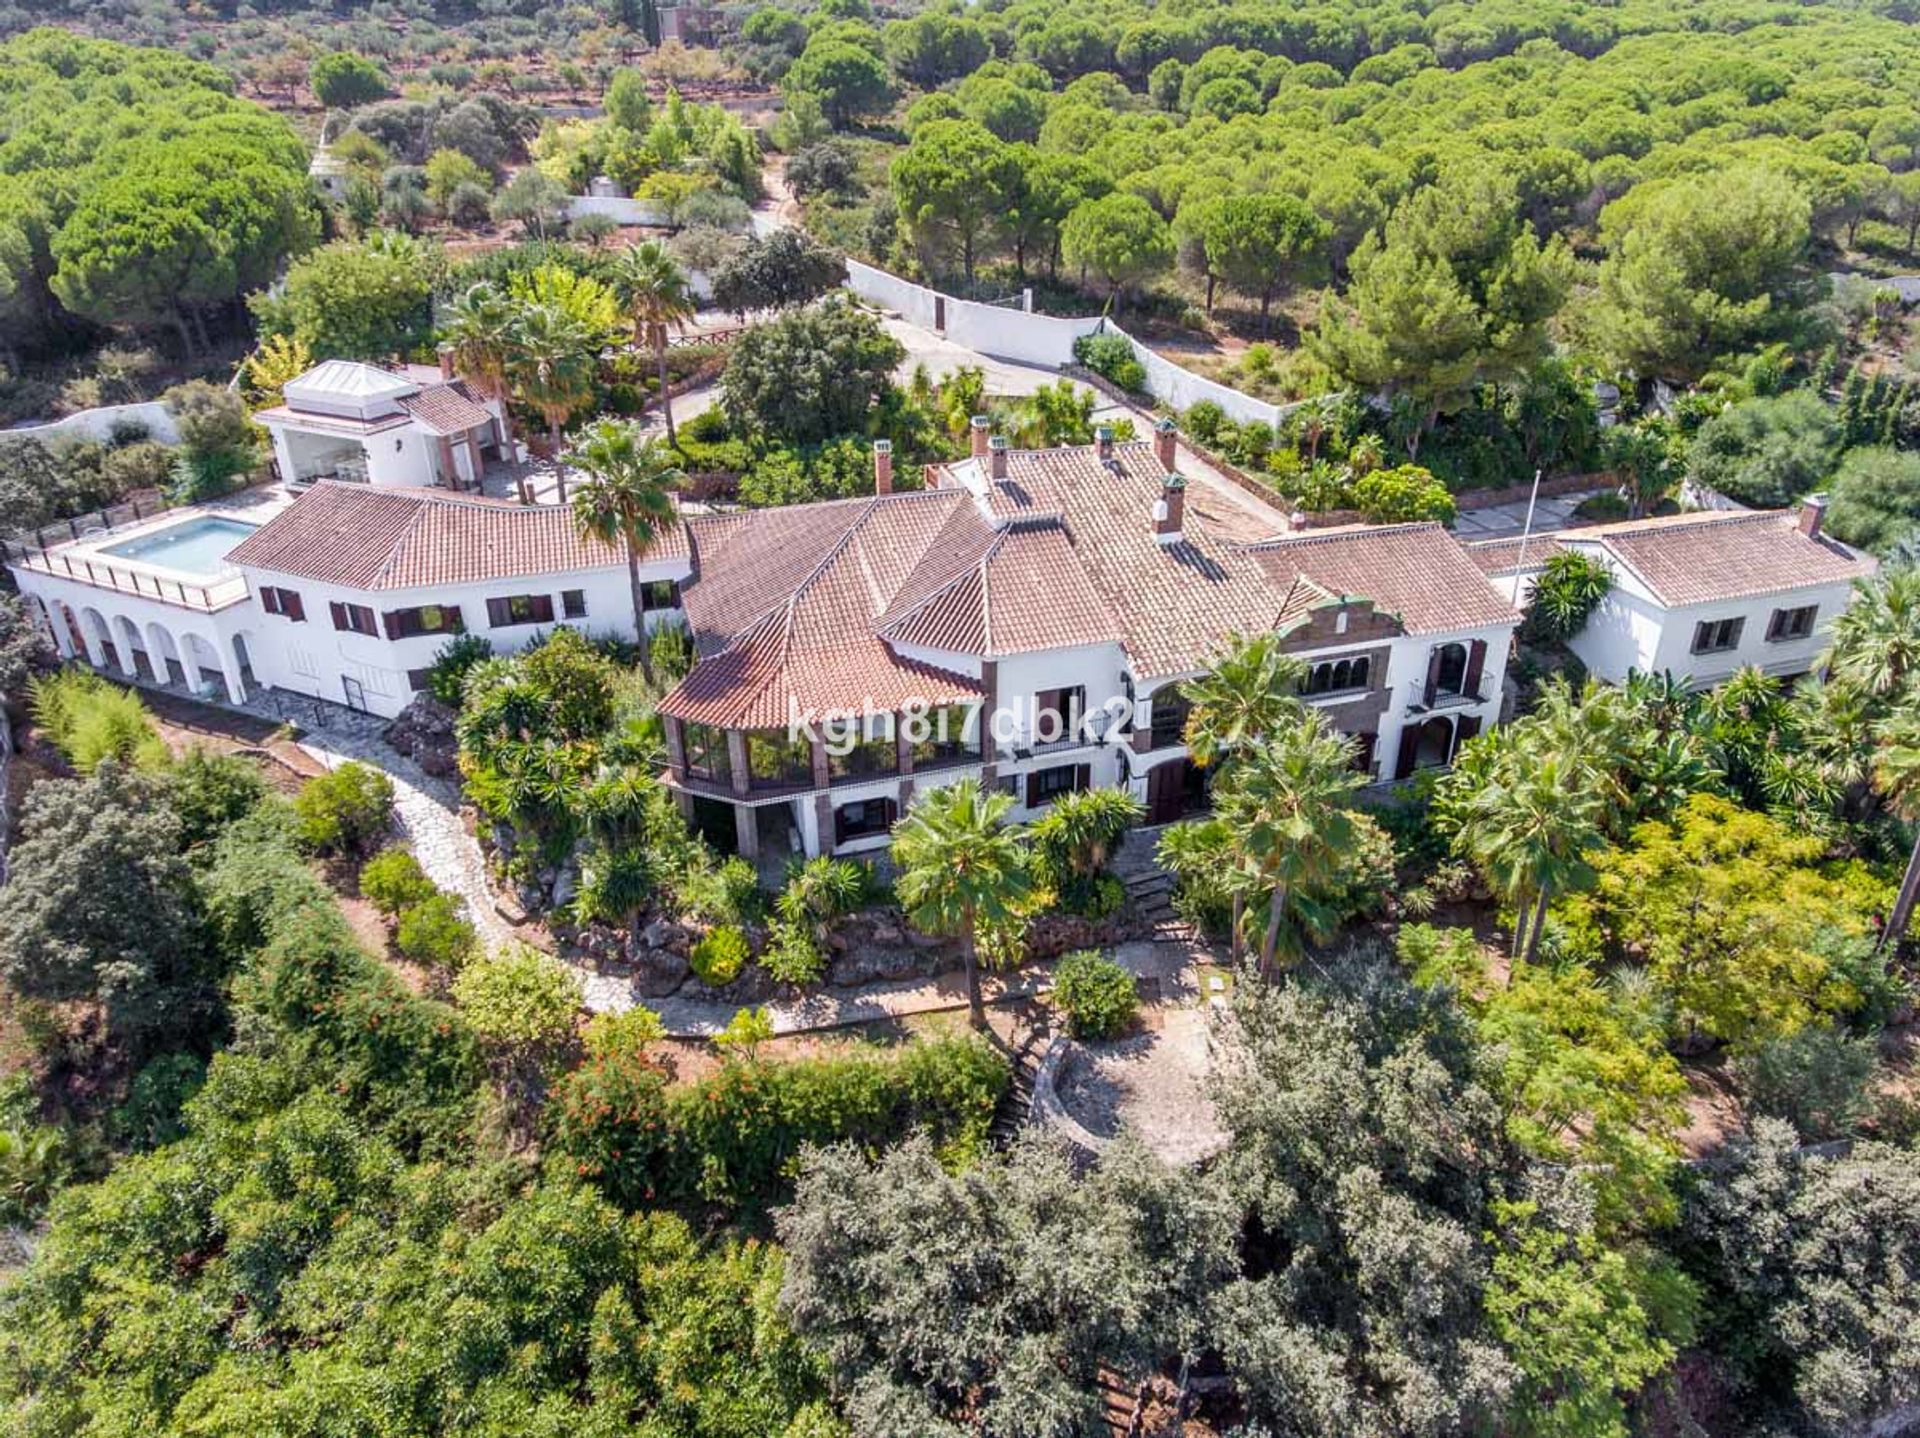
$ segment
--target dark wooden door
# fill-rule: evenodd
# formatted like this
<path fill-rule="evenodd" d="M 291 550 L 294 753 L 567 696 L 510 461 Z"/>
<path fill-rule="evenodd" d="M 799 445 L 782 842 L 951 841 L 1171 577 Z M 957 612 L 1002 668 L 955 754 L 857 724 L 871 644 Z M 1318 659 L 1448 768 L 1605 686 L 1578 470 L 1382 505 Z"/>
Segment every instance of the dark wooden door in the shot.
<path fill-rule="evenodd" d="M 1152 826 L 1175 822 L 1181 817 L 1184 802 L 1186 759 L 1174 759 L 1163 763 L 1150 770 L 1148 776 L 1146 807 L 1148 811 L 1146 822 Z"/>

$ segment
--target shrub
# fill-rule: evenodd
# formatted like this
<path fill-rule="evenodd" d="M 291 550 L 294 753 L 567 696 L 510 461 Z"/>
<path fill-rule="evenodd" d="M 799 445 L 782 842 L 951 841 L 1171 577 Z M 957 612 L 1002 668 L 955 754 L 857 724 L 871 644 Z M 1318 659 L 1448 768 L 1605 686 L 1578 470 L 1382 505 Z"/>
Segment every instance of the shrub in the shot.
<path fill-rule="evenodd" d="M 428 690 L 438 702 L 458 710 L 462 701 L 462 689 L 467 675 L 473 667 L 492 656 L 493 648 L 491 640 L 480 634 L 463 634 L 447 641 L 435 653 L 428 675 Z"/>
<path fill-rule="evenodd" d="M 1574 516 L 1584 520 L 1602 522 L 1626 519 L 1631 511 L 1627 500 L 1615 491 L 1609 490 L 1586 497 L 1575 507 Z"/>
<path fill-rule="evenodd" d="M 709 930 L 693 947 L 690 960 L 694 975 L 710 987 L 722 987 L 737 977 L 751 956 L 748 940 L 741 930 L 730 925 L 722 925 Z"/>
<path fill-rule="evenodd" d="M 223 755 L 197 745 L 168 768 L 167 784 L 170 803 L 181 822 L 183 842 L 190 847 L 214 838 L 228 826 L 260 806 L 268 794 L 267 784 L 252 761 L 239 755 Z"/>
<path fill-rule="evenodd" d="M 637 1051 L 662 1038 L 665 1032 L 662 1020 L 656 1012 L 643 1006 L 637 1005 L 620 1013 L 604 1012 L 595 1014 L 588 1022 L 583 1033 L 584 1046 L 589 1058 L 602 1058 Z"/>
<path fill-rule="evenodd" d="M 750 1063 L 756 1060 L 761 1045 L 772 1040 L 776 1034 L 774 1023 L 765 1007 L 744 1007 L 737 1010 L 725 1028 L 714 1036 L 714 1043 L 725 1052 L 737 1052 Z"/>
<path fill-rule="evenodd" d="M 582 1002 L 580 984 L 574 973 L 551 957 L 524 944 L 515 944 L 469 964 L 455 983 L 454 996 L 476 1034 L 508 1052 L 533 1050 L 559 1041 L 571 1029 Z"/>
<path fill-rule="evenodd" d="M 1421 521 L 1452 522 L 1456 516 L 1456 504 L 1446 488 L 1429 470 L 1411 464 L 1367 474 L 1353 484 L 1353 503 L 1366 522 L 1379 524 Z"/>
<path fill-rule="evenodd" d="M 1537 637 L 1550 641 L 1564 640 L 1579 632 L 1612 587 L 1612 574 L 1606 563 L 1581 553 L 1566 551 L 1554 554 L 1546 562 L 1534 588 L 1527 612 L 1528 627 Z"/>
<path fill-rule="evenodd" d="M 1128 792 L 1116 789 L 1087 789 L 1061 797 L 1032 828 L 1036 878 L 1065 892 L 1076 879 L 1089 880 L 1100 873 L 1112 856 L 1119 851 L 1129 830 L 1143 818 L 1143 806 Z"/>
<path fill-rule="evenodd" d="M 394 792 L 391 780 L 378 769 L 357 761 L 350 761 L 306 784 L 294 801 L 301 843 L 313 852 L 330 855 L 356 855 L 364 852 L 391 829 Z"/>
<path fill-rule="evenodd" d="M 759 919 L 765 912 L 765 895 L 759 886 L 758 873 L 751 862 L 738 856 L 731 856 L 717 866 L 699 866 L 690 871 L 682 886 L 681 901 L 686 916 L 711 923 L 741 926 Z"/>
<path fill-rule="evenodd" d="M 782 920 L 773 926 L 770 942 L 761 957 L 761 965 L 778 983 L 795 987 L 800 987 L 817 981 L 825 971 L 826 957 L 809 926 Z"/>
<path fill-rule="evenodd" d="M 139 767 L 157 767 L 168 762 L 168 751 L 138 695 L 86 670 L 71 668 L 31 679 L 29 689 L 35 722 L 74 768 L 87 774 L 109 759 Z"/>
<path fill-rule="evenodd" d="M 452 223 L 463 228 L 476 228 L 486 223 L 490 216 L 492 197 L 488 190 L 476 183 L 461 183 L 451 191 L 444 203 L 444 215 Z"/>
<path fill-rule="evenodd" d="M 1230 422 L 1225 410 L 1216 402 L 1204 399 L 1190 407 L 1181 416 L 1182 427 L 1191 438 L 1204 445 L 1212 445 Z"/>
<path fill-rule="evenodd" d="M 1871 1082 L 1877 1068 L 1876 1044 L 1872 1039 L 1850 1036 L 1830 1026 L 1816 1024 L 1765 1042 L 1752 1053 L 1735 1060 L 1734 1074 L 1750 1113 L 1789 1121 L 1805 1143 L 1820 1143 L 1854 1136 L 1871 1107 Z"/>
<path fill-rule="evenodd" d="M 1125 902 L 1125 889 L 1120 879 L 1111 873 L 1073 877 L 1064 883 L 1058 893 L 1061 908 L 1079 917 L 1096 921 L 1103 920 L 1118 912 Z"/>
<path fill-rule="evenodd" d="M 1053 1000 L 1066 1016 L 1069 1033 L 1076 1039 L 1091 1040 L 1114 1038 L 1132 1024 L 1140 1000 L 1133 976 L 1114 961 L 1092 950 L 1079 950 L 1064 956 L 1056 967 Z"/>
<path fill-rule="evenodd" d="M 1126 391 L 1140 393 L 1146 390 L 1147 377 L 1144 367 L 1135 356 L 1131 344 L 1123 337 L 1102 332 L 1084 336 L 1074 341 L 1073 352 L 1076 362 L 1106 378 Z"/>
<path fill-rule="evenodd" d="M 405 956 L 418 962 L 449 969 L 461 967 L 474 953 L 479 944 L 477 929 L 463 914 L 458 900 L 448 893 L 436 891 L 401 912 L 395 936 L 396 947 Z"/>
<path fill-rule="evenodd" d="M 437 890 L 412 853 L 398 846 L 391 846 L 378 853 L 362 867 L 359 878 L 360 893 L 384 916 L 392 918 L 432 896 Z"/>
<path fill-rule="evenodd" d="M 666 623 L 655 629 L 649 642 L 649 655 L 653 671 L 663 683 L 676 683 L 690 672 L 694 661 L 694 653 L 689 631 L 684 624 Z"/>

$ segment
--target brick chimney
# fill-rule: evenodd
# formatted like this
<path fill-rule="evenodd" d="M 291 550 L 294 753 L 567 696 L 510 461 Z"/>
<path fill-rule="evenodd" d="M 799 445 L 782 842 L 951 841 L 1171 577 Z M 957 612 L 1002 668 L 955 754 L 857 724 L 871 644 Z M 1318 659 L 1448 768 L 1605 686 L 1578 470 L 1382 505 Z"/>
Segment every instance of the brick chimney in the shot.
<path fill-rule="evenodd" d="M 1006 480 L 1008 472 L 1009 443 L 1006 437 L 997 435 L 991 437 L 989 445 L 991 477 L 996 481 Z"/>
<path fill-rule="evenodd" d="M 1154 431 L 1154 446 L 1156 461 L 1163 472 L 1172 474 L 1177 468 L 1177 428 L 1171 418 L 1157 422 Z"/>
<path fill-rule="evenodd" d="M 989 447 L 991 421 L 989 415 L 973 415 L 970 420 L 970 452 L 974 459 L 986 459 Z"/>
<path fill-rule="evenodd" d="M 1104 463 L 1112 459 L 1114 446 L 1114 433 L 1111 425 L 1102 424 L 1096 427 L 1095 433 L 1096 451 L 1098 459 Z"/>
<path fill-rule="evenodd" d="M 1182 540 L 1185 480 L 1177 471 L 1168 470 L 1163 479 L 1162 497 L 1154 504 L 1155 537 L 1162 545 L 1171 545 Z"/>
<path fill-rule="evenodd" d="M 451 345 L 440 345 L 437 350 L 437 356 L 439 369 L 442 379 L 452 381 L 456 376 L 456 371 L 454 350 Z"/>
<path fill-rule="evenodd" d="M 877 495 L 887 495 L 893 493 L 893 462 L 891 441 L 880 439 L 873 443 L 873 459 L 875 483 L 875 491 Z"/>
<path fill-rule="evenodd" d="M 1813 494 L 1803 499 L 1798 509 L 1798 529 L 1807 537 L 1816 539 L 1820 537 L 1828 501 L 1826 494 Z"/>

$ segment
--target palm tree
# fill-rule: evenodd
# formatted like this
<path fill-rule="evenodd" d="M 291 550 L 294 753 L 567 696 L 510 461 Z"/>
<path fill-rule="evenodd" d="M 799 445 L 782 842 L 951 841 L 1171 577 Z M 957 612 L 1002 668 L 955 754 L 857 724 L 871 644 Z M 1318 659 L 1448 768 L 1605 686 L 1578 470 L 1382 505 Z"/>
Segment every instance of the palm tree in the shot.
<path fill-rule="evenodd" d="M 1920 824 L 1920 711 L 1905 706 L 1877 729 L 1878 745 L 1873 764 L 1873 786 L 1884 797 L 1891 812 L 1909 825 Z M 1899 942 L 1908 927 L 1920 888 L 1920 829 L 1916 829 L 1915 839 L 1910 858 L 1877 947 Z"/>
<path fill-rule="evenodd" d="M 625 547 L 641 669 L 651 684 L 652 674 L 645 622 L 640 560 L 662 532 L 675 522 L 676 511 L 668 489 L 684 478 L 658 443 L 641 437 L 633 424 L 602 418 L 581 433 L 569 455 L 585 478 L 572 497 L 572 518 L 578 534 Z"/>
<path fill-rule="evenodd" d="M 681 328 L 697 311 L 697 302 L 684 271 L 659 241 L 651 240 L 629 247 L 616 263 L 615 282 L 631 312 L 635 344 L 649 346 L 654 352 L 661 389 L 661 401 L 669 444 L 678 444 L 668 389 L 667 350 L 669 330 Z"/>
<path fill-rule="evenodd" d="M 502 401 L 501 429 L 504 447 L 511 456 L 513 443 L 511 422 L 506 405 L 515 344 L 519 306 L 507 295 L 488 282 L 475 283 L 455 299 L 447 311 L 445 334 L 457 373 L 485 395 Z"/>
<path fill-rule="evenodd" d="M 1833 623 L 1827 665 L 1833 677 L 1856 686 L 1874 699 L 1889 700 L 1920 678 L 1920 566 L 1883 571 L 1872 578 L 1855 582 L 1851 604 Z"/>
<path fill-rule="evenodd" d="M 1536 733 L 1506 746 L 1491 766 L 1485 780 L 1461 804 L 1455 843 L 1512 905 L 1516 914 L 1513 948 L 1515 965 L 1536 958 L 1550 898 L 1583 882 L 1590 873 L 1584 855 L 1602 842 L 1603 785 L 1581 753 L 1566 753 Z"/>
<path fill-rule="evenodd" d="M 915 924 L 925 932 L 957 935 L 961 941 L 969 1000 L 970 1021 L 977 1029 L 986 1025 L 978 975 L 977 934 L 980 926 L 1005 924 L 1029 893 L 1028 855 L 1017 830 L 1003 823 L 1013 798 L 1001 791 L 984 792 L 977 779 L 970 778 L 920 794 L 907 816 L 894 826 L 892 856 L 899 869 L 895 895 Z"/>
<path fill-rule="evenodd" d="M 1238 759 L 1222 784 L 1219 809 L 1249 883 L 1268 892 L 1268 915 L 1260 951 L 1261 974 L 1272 974 L 1283 931 L 1293 935 L 1321 930 L 1315 896 L 1335 873 L 1353 838 L 1353 826 L 1343 801 L 1363 782 L 1352 766 L 1352 742 L 1319 710 L 1303 710 L 1296 720 Z"/>
<path fill-rule="evenodd" d="M 1277 635 L 1265 633 L 1254 636 L 1230 634 L 1214 657 L 1208 673 L 1183 685 L 1180 692 L 1190 705 L 1184 736 L 1194 763 L 1204 768 L 1225 760 L 1296 721 L 1305 708 L 1298 694 L 1308 666 L 1281 651 Z M 1236 965 L 1244 954 L 1245 884 L 1230 885 L 1229 958 Z"/>
<path fill-rule="evenodd" d="M 1191 705 L 1185 728 L 1186 742 L 1194 762 L 1204 768 L 1238 748 L 1258 743 L 1297 718 L 1305 707 L 1298 696 L 1307 665 L 1280 650 L 1279 635 L 1264 633 L 1254 636 L 1230 635 L 1212 661 L 1210 672 L 1183 685 L 1181 693 Z"/>
<path fill-rule="evenodd" d="M 515 323 L 509 361 L 510 382 L 523 401 L 540 412 L 547 424 L 560 502 L 567 500 L 560 439 L 563 425 L 579 410 L 592 401 L 597 347 L 587 328 L 557 305 L 532 304 L 521 307 Z"/>

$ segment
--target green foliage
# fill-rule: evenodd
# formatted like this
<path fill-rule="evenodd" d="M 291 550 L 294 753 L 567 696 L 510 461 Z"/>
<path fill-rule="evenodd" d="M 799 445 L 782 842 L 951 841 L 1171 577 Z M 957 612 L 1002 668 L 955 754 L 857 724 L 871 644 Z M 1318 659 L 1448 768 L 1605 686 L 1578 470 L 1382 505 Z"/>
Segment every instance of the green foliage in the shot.
<path fill-rule="evenodd" d="M 1069 265 L 1104 280 L 1112 297 L 1171 268 L 1175 248 L 1170 227 L 1145 200 L 1134 194 L 1116 193 L 1081 202 L 1067 217 L 1060 230 L 1061 257 Z"/>
<path fill-rule="evenodd" d="M 360 892 L 383 915 L 391 919 L 434 894 L 437 889 L 411 852 L 398 846 L 391 846 L 379 852 L 362 866 L 359 877 Z"/>
<path fill-rule="evenodd" d="M 823 31 L 815 35 L 789 69 L 784 80 L 786 91 L 812 96 L 835 129 L 845 129 L 862 117 L 882 112 L 892 99 L 892 87 L 885 64 L 873 51 Z"/>
<path fill-rule="evenodd" d="M 1144 392 L 1146 384 L 1145 369 L 1134 355 L 1131 344 L 1119 335 L 1096 332 L 1075 340 L 1073 350 L 1075 361 L 1103 376 L 1130 393 Z"/>
<path fill-rule="evenodd" d="M 1562 550 L 1549 557 L 1537 579 L 1528 603 L 1526 626 L 1530 635 L 1549 642 L 1567 640 L 1582 630 L 1592 612 L 1612 589 L 1612 571 L 1604 562 L 1581 552 Z"/>
<path fill-rule="evenodd" d="M 31 679 L 28 687 L 35 723 L 74 768 L 88 774 L 107 761 L 151 770 L 167 764 L 169 754 L 139 694 L 81 668 L 67 668 Z"/>
<path fill-rule="evenodd" d="M 1849 449 L 1840 460 L 1829 487 L 1830 505 L 1825 528 L 1836 538 L 1884 557 L 1920 528 L 1920 454 L 1879 447 Z"/>
<path fill-rule="evenodd" d="M 433 277 L 430 260 L 412 243 L 396 244 L 383 241 L 370 243 L 336 242 L 317 250 L 291 266 L 278 293 L 257 295 L 251 302 L 263 334 L 284 336 L 305 346 L 315 359 L 342 358 L 376 361 L 410 353 L 426 344 L 432 333 L 431 297 Z"/>
<path fill-rule="evenodd" d="M 1389 469 L 1373 471 L 1355 481 L 1352 488 L 1352 503 L 1366 523 L 1376 524 L 1431 521 L 1451 524 L 1456 514 L 1456 505 L 1445 485 L 1428 470 L 1409 464 Z"/>
<path fill-rule="evenodd" d="M 708 931 L 693 946 L 690 958 L 693 973 L 701 982 L 712 987 L 722 987 L 737 977 L 751 958 L 751 949 L 745 934 L 739 929 L 730 925 L 720 925 Z"/>
<path fill-rule="evenodd" d="M 714 1036 L 714 1044 L 727 1053 L 738 1053 L 748 1064 L 757 1061 L 759 1047 L 775 1038 L 776 1030 L 772 1019 L 765 1007 L 744 1007 L 737 1010 L 724 1028 Z"/>
<path fill-rule="evenodd" d="M 729 1064 L 721 1073 L 691 1086 L 669 1087 L 659 1068 L 632 1049 L 594 1056 L 562 1081 L 548 1110 L 549 1140 L 571 1167 L 600 1185 L 616 1202 L 701 1201 L 733 1208 L 771 1204 L 784 1189 L 803 1145 L 845 1142 L 875 1148 L 918 1129 L 957 1160 L 981 1152 L 995 1106 L 1008 1081 L 1007 1061 L 983 1040 L 971 1038 L 920 1041 L 891 1050 L 852 1047 L 843 1055 L 776 1063 Z"/>
<path fill-rule="evenodd" d="M 1748 399 L 1726 409 L 1702 426 L 1689 449 L 1689 478 L 1750 505 L 1768 507 L 1784 506 L 1822 485 L 1837 461 L 1839 437 L 1833 414 L 1823 400 L 1810 390 L 1799 390 L 1783 396 Z"/>
<path fill-rule="evenodd" d="M 394 791 L 392 782 L 382 771 L 358 761 L 349 761 L 306 783 L 294 801 L 301 842 L 313 853 L 352 856 L 366 853 L 392 826 Z"/>
<path fill-rule="evenodd" d="M 972 280 L 977 252 L 1012 199 L 1021 169 L 1016 153 L 980 123 L 955 119 L 923 124 L 915 131 L 911 145 L 892 160 L 889 177 L 900 216 L 920 246 L 958 256 L 965 278 Z"/>
<path fill-rule="evenodd" d="M 847 278 L 844 257 L 797 229 L 780 229 L 767 236 L 749 238 L 746 244 L 729 258 L 712 274 L 712 296 L 715 306 L 740 314 L 752 311 L 789 308 L 807 304 L 839 286 Z"/>
<path fill-rule="evenodd" d="M 316 58 L 309 72 L 309 82 L 319 103 L 328 108 L 351 109 L 382 98 L 389 92 L 387 81 L 375 64 L 365 57 L 345 51 L 334 51 Z"/>
<path fill-rule="evenodd" d="M 1139 1005 L 1138 989 L 1133 975 L 1112 960 L 1093 950 L 1078 950 L 1064 956 L 1055 967 L 1052 999 L 1066 1016 L 1068 1032 L 1078 1040 L 1098 1040 L 1116 1038 L 1131 1026 Z"/>
<path fill-rule="evenodd" d="M 1854 1137 L 1873 1106 L 1870 1087 L 1878 1069 L 1875 1039 L 1853 1036 L 1826 1024 L 1814 1024 L 1765 1042 L 1735 1062 L 1734 1072 L 1747 1112 L 1785 1121 L 1808 1143 L 1828 1142 Z"/>
<path fill-rule="evenodd" d="M 180 822 L 183 843 L 191 848 L 217 838 L 221 832 L 259 807 L 267 799 L 268 787 L 255 760 L 238 755 L 225 755 L 196 744 L 169 766 L 166 776 L 167 801 Z"/>
<path fill-rule="evenodd" d="M 492 641 L 484 635 L 470 633 L 460 635 L 448 640 L 436 651 L 429 671 L 428 689 L 434 698 L 442 704 L 457 710 L 461 704 L 466 676 L 473 668 L 493 655 Z"/>
<path fill-rule="evenodd" d="M 664 623 L 653 628 L 649 641 L 649 652 L 652 669 L 661 683 L 672 685 L 684 678 L 692 669 L 695 657 L 693 643 L 688 629 L 684 624 Z"/>
<path fill-rule="evenodd" d="M 723 401 L 730 419 L 738 426 L 802 444 L 864 429 L 872 406 L 890 390 L 893 372 L 905 352 L 874 318 L 843 300 L 828 299 L 753 328 L 735 344 L 722 383 Z"/>
<path fill-rule="evenodd" d="M 515 944 L 471 962 L 455 981 L 453 995 L 477 1036 L 507 1052 L 529 1052 L 551 1047 L 571 1032 L 582 1001 L 579 979 L 558 961 L 526 944 Z"/>
<path fill-rule="evenodd" d="M 445 969 L 458 969 L 480 948 L 477 927 L 464 915 L 460 902 L 448 893 L 436 891 L 407 905 L 399 912 L 395 935 L 395 947 L 403 956 L 429 966 Z"/>

